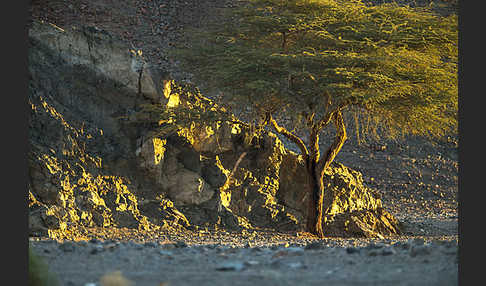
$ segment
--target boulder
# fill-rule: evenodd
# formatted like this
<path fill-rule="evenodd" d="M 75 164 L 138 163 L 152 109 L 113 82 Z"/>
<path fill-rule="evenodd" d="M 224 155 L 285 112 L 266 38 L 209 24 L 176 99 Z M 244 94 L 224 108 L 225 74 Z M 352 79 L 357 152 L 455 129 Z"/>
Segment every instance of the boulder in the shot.
<path fill-rule="evenodd" d="M 400 234 L 399 221 L 391 214 L 383 208 L 379 193 L 365 186 L 360 172 L 351 169 L 337 162 L 333 162 L 324 175 L 325 196 L 328 206 L 323 219 L 323 230 L 325 235 L 329 236 L 352 237 L 381 237 L 385 235 Z M 289 152 L 284 156 L 280 171 L 280 186 L 277 196 L 280 203 L 287 207 L 300 221 L 304 221 L 307 210 L 309 194 L 303 191 L 307 189 L 307 184 L 304 163 L 296 153 Z"/>
<path fill-rule="evenodd" d="M 200 204 L 208 200 L 212 197 L 214 193 L 214 189 L 207 183 L 198 174 L 186 169 L 182 169 L 174 174 L 167 176 L 167 191 L 170 198 L 179 205 L 194 204 Z"/>

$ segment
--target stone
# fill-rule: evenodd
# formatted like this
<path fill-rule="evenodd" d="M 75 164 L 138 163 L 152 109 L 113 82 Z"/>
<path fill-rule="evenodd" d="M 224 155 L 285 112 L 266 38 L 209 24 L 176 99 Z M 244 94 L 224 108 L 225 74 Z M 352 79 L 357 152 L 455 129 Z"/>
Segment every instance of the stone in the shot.
<path fill-rule="evenodd" d="M 180 240 L 176 242 L 175 241 L 174 246 L 177 248 L 185 248 L 189 246 L 184 242 L 185 241 Z"/>
<path fill-rule="evenodd" d="M 308 267 L 301 262 L 290 262 L 286 264 L 288 265 L 287 266 L 292 269 L 305 269 Z"/>
<path fill-rule="evenodd" d="M 102 243 L 101 240 L 97 239 L 98 238 L 93 238 L 89 240 L 89 243 L 96 244 Z"/>
<path fill-rule="evenodd" d="M 144 245 L 146 247 L 154 248 L 158 247 L 158 243 L 154 242 L 150 241 L 152 242 L 145 242 Z"/>
<path fill-rule="evenodd" d="M 298 255 L 302 254 L 304 252 L 304 248 L 300 247 L 287 247 L 286 250 L 288 252 L 291 254 Z"/>
<path fill-rule="evenodd" d="M 306 250 L 316 250 L 325 248 L 325 247 L 322 243 L 318 242 L 313 242 L 308 244 L 303 248 Z"/>
<path fill-rule="evenodd" d="M 102 246 L 104 245 L 99 244 L 95 244 L 91 249 L 90 252 L 90 254 L 97 254 L 102 252 L 106 249 Z"/>
<path fill-rule="evenodd" d="M 200 204 L 211 199 L 215 191 L 200 175 L 189 170 L 185 169 L 181 169 L 180 171 L 167 178 L 167 192 L 171 199 L 176 203 L 180 205 L 195 204 Z"/>
<path fill-rule="evenodd" d="M 249 267 L 254 266 L 260 265 L 260 262 L 255 260 L 248 260 L 250 261 L 246 261 L 245 260 L 244 265 Z"/>
<path fill-rule="evenodd" d="M 114 243 L 109 243 L 103 246 L 103 247 L 105 250 L 114 251 L 119 248 L 120 243 L 118 242 Z"/>
<path fill-rule="evenodd" d="M 393 246 L 394 248 L 402 250 L 406 250 L 410 249 L 411 245 L 410 242 L 406 241 L 405 242 L 399 241 L 393 244 Z"/>
<path fill-rule="evenodd" d="M 136 129 L 125 126 L 127 117 L 134 105 L 157 99 L 159 93 L 156 89 L 148 69 L 140 71 L 147 66 L 140 54 L 135 55 L 119 41 L 103 31 L 90 29 L 86 27 L 62 29 L 48 23 L 34 21 L 29 31 L 29 104 L 31 108 L 29 127 L 29 140 L 31 147 L 28 154 L 30 182 L 29 194 L 29 205 L 33 212 L 37 200 L 41 200 L 46 208 L 41 216 L 42 220 L 32 219 L 31 232 L 50 230 L 49 236 L 62 239 L 69 235 L 68 228 L 99 226 L 103 227 L 115 225 L 137 227 L 143 220 L 137 210 L 134 194 L 128 178 L 131 169 L 127 165 L 134 164 L 125 158 L 133 157 L 132 143 L 136 138 Z"/>
<path fill-rule="evenodd" d="M 207 161 L 203 161 L 201 173 L 202 178 L 212 186 L 212 187 L 217 188 L 222 187 L 226 181 L 227 178 L 225 174 L 224 175 L 224 170 L 217 166 L 217 164 L 215 160 L 205 160 Z"/>
<path fill-rule="evenodd" d="M 432 250 L 430 246 L 428 245 L 413 245 L 411 248 L 409 253 L 411 257 L 422 256 L 431 254 Z"/>
<path fill-rule="evenodd" d="M 152 138 L 143 142 L 139 148 L 136 153 L 139 158 L 140 163 L 139 164 L 140 167 L 146 170 L 155 176 L 161 171 L 161 166 L 163 165 L 165 156 L 166 148 L 166 142 L 168 141 L 155 137 L 157 138 Z"/>
<path fill-rule="evenodd" d="M 222 263 L 215 268 L 216 270 L 221 271 L 241 271 L 245 268 L 245 264 L 243 262 L 237 261 L 228 261 L 230 262 L 226 262 Z"/>
<path fill-rule="evenodd" d="M 75 250 L 75 246 L 73 242 L 69 241 L 62 242 L 64 243 L 59 244 L 59 249 L 65 252 L 73 252 Z"/>
<path fill-rule="evenodd" d="M 425 244 L 425 240 L 422 238 L 413 238 L 415 239 L 411 239 L 410 244 L 413 245 L 417 246 L 421 246 Z"/>
<path fill-rule="evenodd" d="M 382 249 L 381 254 L 384 256 L 392 255 L 396 254 L 396 252 L 394 248 L 392 247 L 386 247 Z"/>
<path fill-rule="evenodd" d="M 378 250 L 374 249 L 372 250 L 370 250 L 367 252 L 368 256 L 375 257 L 373 256 L 378 256 L 380 253 Z"/>
<path fill-rule="evenodd" d="M 173 253 L 171 251 L 163 250 L 159 250 L 158 254 L 159 253 L 161 255 L 171 257 L 173 256 Z"/>
<path fill-rule="evenodd" d="M 100 284 L 103 285 L 109 285 L 128 286 L 135 285 L 134 282 L 124 277 L 121 271 L 115 271 L 103 275 L 100 279 Z"/>
<path fill-rule="evenodd" d="M 180 162 L 184 167 L 184 168 L 194 172 L 195 173 L 200 174 L 201 172 L 201 165 L 200 156 L 199 152 L 198 152 L 191 148 L 187 148 L 180 151 L 177 155 L 178 162 Z"/>
<path fill-rule="evenodd" d="M 33 22 L 32 28 L 29 31 L 29 37 L 41 43 L 51 46 L 57 46 L 61 57 L 66 60 L 72 65 L 82 66 L 88 66 L 96 72 L 102 74 L 108 78 L 121 82 L 134 93 L 138 92 L 139 76 L 143 68 L 142 76 L 140 80 L 142 88 L 141 92 L 145 96 L 155 99 L 159 97 L 149 69 L 145 68 L 147 65 L 144 61 L 142 54 L 136 51 L 129 51 L 123 44 L 108 33 L 104 31 L 90 27 L 83 27 L 79 30 L 68 30 L 56 28 L 46 23 Z"/>
<path fill-rule="evenodd" d="M 78 241 L 77 244 L 78 245 L 82 247 L 87 247 L 89 245 L 87 241 L 85 240 L 80 240 L 82 241 Z"/>
<path fill-rule="evenodd" d="M 346 253 L 351 254 L 360 253 L 360 249 L 355 247 L 347 247 L 346 249 Z"/>
<path fill-rule="evenodd" d="M 377 242 L 379 243 L 375 243 L 374 242 L 370 243 L 367 247 L 366 245 L 366 249 L 381 249 L 385 247 L 385 244 L 381 243 Z"/>
<path fill-rule="evenodd" d="M 34 210 L 29 213 L 28 221 L 29 225 L 30 234 L 36 236 L 44 236 L 48 235 L 48 228 L 42 218 L 42 216 L 41 212 L 45 212 L 45 209 L 37 209 L 39 210 Z"/>

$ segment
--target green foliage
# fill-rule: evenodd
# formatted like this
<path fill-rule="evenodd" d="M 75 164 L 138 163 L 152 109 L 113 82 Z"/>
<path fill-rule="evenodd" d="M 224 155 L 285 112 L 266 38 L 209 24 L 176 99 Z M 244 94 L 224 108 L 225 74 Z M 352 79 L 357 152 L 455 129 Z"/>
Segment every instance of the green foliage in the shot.
<path fill-rule="evenodd" d="M 49 286 L 58 285 L 57 279 L 50 273 L 49 273 L 47 264 L 37 255 L 34 252 L 29 244 L 28 257 L 29 262 L 28 269 L 28 284 L 32 286 Z"/>
<path fill-rule="evenodd" d="M 296 123 L 305 120 L 309 126 L 327 118 L 338 109 L 354 114 L 365 135 L 370 135 L 378 128 L 386 131 L 385 135 L 392 137 L 403 134 L 438 136 L 457 131 L 457 104 L 458 24 L 457 15 L 442 17 L 425 8 L 412 8 L 389 4 L 368 6 L 359 1 L 307 0 L 248 0 L 238 8 L 226 10 L 224 21 L 204 28 L 188 31 L 189 47 L 177 47 L 172 54 L 182 61 L 182 65 L 196 75 L 196 79 L 208 87 L 205 91 L 216 91 L 222 94 L 224 104 L 234 109 L 251 106 L 256 116 L 270 113 L 293 118 Z"/>

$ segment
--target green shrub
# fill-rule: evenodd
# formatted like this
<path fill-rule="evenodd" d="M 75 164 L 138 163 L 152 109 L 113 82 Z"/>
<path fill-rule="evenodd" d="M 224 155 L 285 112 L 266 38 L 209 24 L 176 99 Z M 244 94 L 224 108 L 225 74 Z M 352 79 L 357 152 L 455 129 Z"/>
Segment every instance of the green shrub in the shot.
<path fill-rule="evenodd" d="M 33 286 L 49 286 L 58 285 L 58 282 L 55 276 L 48 272 L 48 265 L 33 251 L 31 246 L 29 244 L 29 250 L 28 257 L 29 261 L 28 270 L 28 285 Z"/>

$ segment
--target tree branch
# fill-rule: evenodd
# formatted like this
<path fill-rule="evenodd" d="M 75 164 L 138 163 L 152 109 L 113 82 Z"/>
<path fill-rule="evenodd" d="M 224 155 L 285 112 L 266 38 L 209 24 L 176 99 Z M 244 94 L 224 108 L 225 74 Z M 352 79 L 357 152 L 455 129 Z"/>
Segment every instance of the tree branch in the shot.
<path fill-rule="evenodd" d="M 333 111 L 328 112 L 328 110 L 332 103 L 331 102 L 330 96 L 326 93 L 326 99 L 325 114 L 317 123 L 314 127 L 317 131 L 318 133 L 324 127 L 329 124 L 332 119 L 333 116 L 336 111 L 340 111 L 339 112 L 349 104 L 349 100 L 345 100 L 339 104 L 337 106 Z"/>
<path fill-rule="evenodd" d="M 317 169 L 320 174 L 322 178 L 324 172 L 330 165 L 333 161 L 341 149 L 346 139 L 347 139 L 346 130 L 343 117 L 340 109 L 333 113 L 332 118 L 334 122 L 336 129 L 336 135 L 333 143 L 328 149 L 326 153 L 317 163 Z"/>
<path fill-rule="evenodd" d="M 283 135 L 296 144 L 300 149 L 303 155 L 307 157 L 309 154 L 307 149 L 302 139 L 290 132 L 286 129 L 283 127 L 279 126 L 277 122 L 275 121 L 270 113 L 268 113 L 267 116 L 268 122 L 270 122 L 276 131 L 277 132 Z"/>
<path fill-rule="evenodd" d="M 317 134 L 319 132 L 323 129 L 322 128 L 329 124 L 333 116 L 335 111 L 330 112 L 326 113 L 326 115 L 321 118 L 313 128 L 314 130 L 315 128 Z"/>
<path fill-rule="evenodd" d="M 320 130 L 313 128 L 312 128 L 310 133 L 309 140 L 310 153 L 310 157 L 312 161 L 316 162 L 318 161 L 320 157 L 319 142 L 319 134 Z"/>

